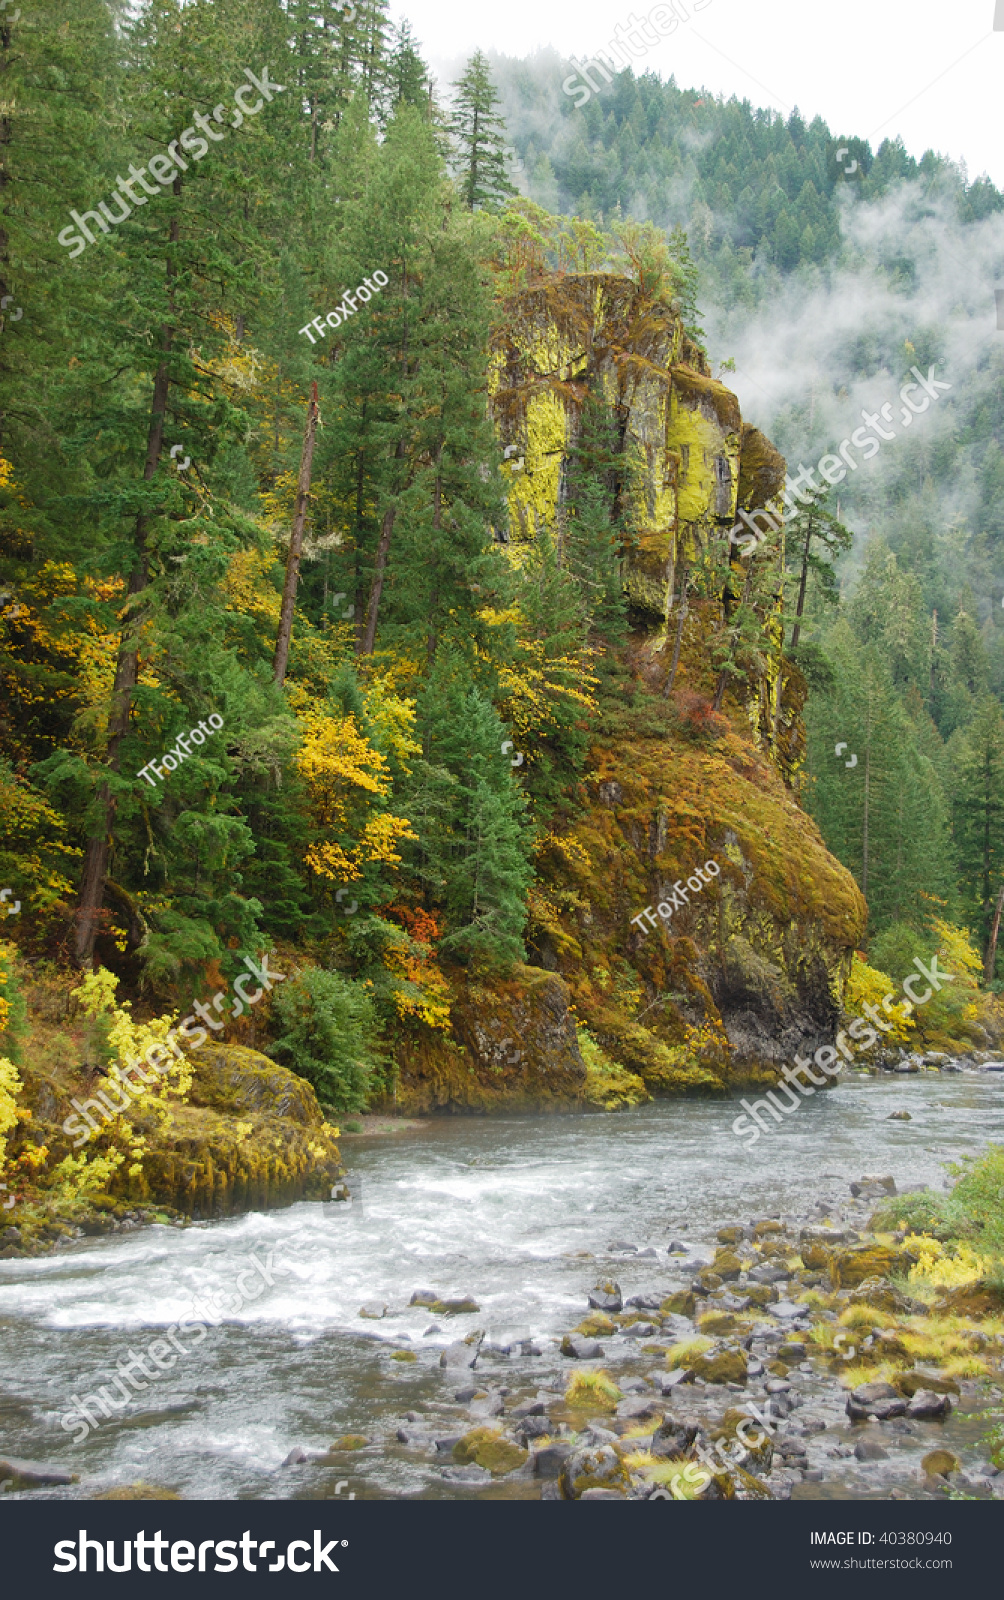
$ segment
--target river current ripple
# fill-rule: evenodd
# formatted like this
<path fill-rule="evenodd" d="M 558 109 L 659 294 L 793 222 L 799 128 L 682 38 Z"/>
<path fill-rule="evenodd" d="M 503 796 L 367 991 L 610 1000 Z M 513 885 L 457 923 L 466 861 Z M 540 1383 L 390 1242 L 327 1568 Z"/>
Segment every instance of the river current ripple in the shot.
<path fill-rule="evenodd" d="M 748 1153 L 730 1130 L 740 1107 L 733 1101 L 665 1101 L 623 1114 L 434 1119 L 415 1132 L 345 1140 L 343 1152 L 356 1198 L 351 1206 L 313 1203 L 182 1229 L 156 1226 L 0 1267 L 0 1451 L 80 1473 L 79 1489 L 43 1493 L 91 1495 L 140 1479 L 205 1499 L 324 1497 L 340 1492 L 372 1497 L 468 1493 L 443 1479 L 434 1462 L 394 1442 L 404 1412 L 452 1405 L 460 1379 L 438 1367 L 442 1346 L 477 1327 L 505 1337 L 561 1335 L 580 1319 L 595 1276 L 614 1271 L 626 1295 L 667 1288 L 674 1274 L 665 1250 L 671 1238 L 708 1245 L 720 1226 L 773 1214 L 799 1216 L 826 1200 L 838 1216 L 851 1181 L 867 1173 L 892 1174 L 900 1188 L 944 1183 L 944 1163 L 1004 1140 L 1004 1075 L 969 1073 L 902 1078 L 852 1076 L 832 1092 L 815 1096 Z M 193 1345 L 150 1388 L 76 1444 L 60 1422 L 73 1400 L 108 1382 L 128 1348 L 141 1353 L 169 1326 L 196 1315 L 194 1300 L 218 1290 L 229 1305 L 252 1252 L 267 1265 L 272 1284 Z M 478 1371 L 497 1383 L 548 1383 L 561 1367 L 554 1345 L 542 1357 L 482 1362 Z M 368 1436 L 373 1445 L 324 1468 L 281 1467 L 293 1446 L 317 1453 L 348 1432 Z M 417 1288 L 476 1298 L 479 1314 L 439 1319 L 408 1301 Z M 658 1251 L 656 1257 L 611 1261 L 607 1248 L 615 1240 Z M 387 1303 L 388 1315 L 378 1322 L 360 1319 L 359 1308 L 369 1302 Z M 416 1362 L 394 1362 L 392 1350 L 414 1349 Z M 455 1433 L 472 1424 L 456 1405 Z M 891 1111 L 906 1108 L 912 1121 L 888 1121 Z"/>

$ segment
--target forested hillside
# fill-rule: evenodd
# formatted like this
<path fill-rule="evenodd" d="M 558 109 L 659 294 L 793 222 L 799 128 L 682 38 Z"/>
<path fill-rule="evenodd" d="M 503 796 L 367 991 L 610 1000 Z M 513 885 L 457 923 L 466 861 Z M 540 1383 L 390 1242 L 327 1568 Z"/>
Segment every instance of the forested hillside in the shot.
<path fill-rule="evenodd" d="M 732 368 L 745 411 L 785 453 L 791 474 L 840 448 L 869 411 L 883 430 L 870 461 L 837 456 L 817 526 L 786 550 L 789 635 L 812 682 L 807 766 L 796 782 L 830 845 L 865 890 L 879 958 L 895 966 L 935 901 L 969 925 L 994 975 L 993 932 L 1004 879 L 1004 810 L 999 797 L 1004 758 L 1004 526 L 1002 522 L 1003 336 L 995 332 L 993 287 L 1004 267 L 1004 196 L 931 151 L 917 162 L 895 141 L 873 149 L 850 131 L 717 98 L 708 92 L 621 72 L 580 108 L 561 88 L 568 64 L 546 53 L 527 61 L 495 61 L 512 139 L 530 192 L 539 202 L 586 216 L 630 215 L 686 231 L 700 275 L 700 310 L 712 354 Z M 915 367 L 944 385 L 935 404 L 912 416 L 898 396 Z"/>
<path fill-rule="evenodd" d="M 135 17 L 93 0 L 1 25 L 8 112 L 3 174 L 2 497 L 0 504 L 0 878 L 6 891 L 4 1047 L 25 1073 L 35 1111 L 12 1135 L 20 1169 L 80 1176 L 66 1138 L 65 1098 L 147 1041 L 219 1046 L 212 1095 L 186 1065 L 153 1120 L 106 1133 L 88 1182 L 174 1201 L 186 1185 L 211 1193 L 213 1164 L 249 1186 L 298 1182 L 307 1157 L 288 1128 L 291 1155 L 241 1163 L 241 1121 L 195 1129 L 194 1106 L 231 1108 L 235 1072 L 246 1100 L 291 1096 L 248 1045 L 310 1080 L 328 1112 L 634 1104 L 655 1092 L 714 1091 L 770 1075 L 800 1039 L 828 1037 L 845 1001 L 853 950 L 870 937 L 890 972 L 920 951 L 965 949 L 953 917 L 984 939 L 999 883 L 995 772 L 1004 753 L 993 630 L 967 615 L 966 576 L 994 560 L 992 524 L 940 534 L 941 497 L 966 471 L 971 515 L 990 500 L 998 387 L 990 369 L 956 380 L 860 501 L 807 497 L 790 526 L 745 549 L 734 533 L 779 507 L 786 461 L 723 381 L 733 365 L 708 349 L 848 266 L 848 205 L 827 175 L 825 130 L 716 106 L 703 142 L 669 129 L 705 108 L 646 79 L 572 114 L 560 98 L 532 117 L 536 69 L 500 65 L 510 127 L 480 53 L 437 92 L 407 27 L 391 28 L 383 0 L 348 7 L 244 0 L 145 5 Z M 926 183 L 965 231 L 998 225 L 997 196 L 939 165 L 862 152 L 862 207 Z M 808 402 L 777 373 L 779 439 L 836 445 L 831 409 L 854 384 L 835 375 Z M 943 359 L 931 321 L 855 350 L 860 370 L 884 383 Z M 927 1028 L 979 1042 L 969 978 Z M 834 567 L 868 513 L 868 567 L 839 602 Z M 173 1157 L 143 1171 L 145 1139 L 195 1152 L 184 1180 Z M 506 139 L 522 149 L 536 199 L 520 195 Z M 826 751 L 841 740 L 858 757 L 851 772 Z M 31 985 L 31 1044 L 18 990 Z"/>

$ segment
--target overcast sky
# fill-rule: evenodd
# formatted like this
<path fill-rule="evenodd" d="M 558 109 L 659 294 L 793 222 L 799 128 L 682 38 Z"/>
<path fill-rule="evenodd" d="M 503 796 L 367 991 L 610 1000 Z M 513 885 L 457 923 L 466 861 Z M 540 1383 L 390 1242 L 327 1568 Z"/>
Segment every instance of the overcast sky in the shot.
<path fill-rule="evenodd" d="M 676 0 L 676 9 L 688 18 L 635 61 L 635 73 L 654 70 L 664 79 L 673 74 L 681 87 L 699 87 L 788 113 L 796 104 L 807 121 L 819 113 L 835 134 L 863 135 L 876 147 L 882 138 L 901 136 L 908 150 L 918 157 L 929 147 L 955 160 L 965 160 L 971 179 L 985 171 L 1004 188 L 1004 141 L 1001 130 L 1004 95 L 1004 0 L 842 0 L 839 5 L 813 0 Z M 447 83 L 457 61 L 479 47 L 521 57 L 549 44 L 565 56 L 592 50 L 613 38 L 617 24 L 648 16 L 651 0 L 506 0 L 503 4 L 481 5 L 459 0 L 395 0 L 394 15 L 407 17 L 441 83 Z M 1002 30 L 994 32 L 995 8 Z"/>

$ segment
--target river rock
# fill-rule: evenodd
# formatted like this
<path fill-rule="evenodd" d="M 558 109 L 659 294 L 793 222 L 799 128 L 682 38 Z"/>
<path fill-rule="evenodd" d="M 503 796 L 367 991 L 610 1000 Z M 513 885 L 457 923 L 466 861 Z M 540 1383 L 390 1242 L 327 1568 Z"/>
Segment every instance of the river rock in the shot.
<path fill-rule="evenodd" d="M 733 1383 L 745 1386 L 747 1378 L 747 1367 L 745 1355 L 741 1349 L 728 1347 L 717 1350 L 713 1350 L 695 1358 L 690 1369 L 695 1377 L 703 1379 L 705 1383 L 722 1385 Z"/>
<path fill-rule="evenodd" d="M 894 1315 L 927 1314 L 927 1305 L 906 1295 L 885 1278 L 874 1277 L 863 1280 L 850 1294 L 848 1304 L 866 1304 L 872 1308 Z"/>
<path fill-rule="evenodd" d="M 441 1469 L 439 1476 L 446 1481 L 461 1484 L 480 1485 L 490 1482 L 493 1474 L 487 1469 L 475 1463 L 469 1463 L 464 1465 L 453 1465 Z"/>
<path fill-rule="evenodd" d="M 637 1396 L 630 1396 L 619 1402 L 617 1406 L 615 1415 L 620 1420 L 646 1420 L 662 1415 L 662 1408 L 651 1397 Z"/>
<path fill-rule="evenodd" d="M 930 1476 L 941 1476 L 946 1477 L 953 1473 L 961 1471 L 961 1462 L 950 1450 L 939 1448 L 930 1452 L 923 1457 L 921 1463 L 922 1469 Z"/>
<path fill-rule="evenodd" d="M 787 1321 L 803 1318 L 809 1315 L 810 1309 L 806 1303 L 798 1303 L 785 1300 L 780 1300 L 770 1307 L 771 1314 Z"/>
<path fill-rule="evenodd" d="M 360 1309 L 358 1313 L 359 1317 L 374 1320 L 379 1320 L 385 1318 L 388 1307 L 382 1302 L 371 1301 L 364 1304 Z"/>
<path fill-rule="evenodd" d="M 663 1315 L 679 1315 L 692 1320 L 696 1313 L 696 1297 L 691 1290 L 675 1292 L 661 1302 L 659 1309 Z"/>
<path fill-rule="evenodd" d="M 854 1288 L 871 1278 L 887 1279 L 893 1271 L 900 1269 L 916 1260 L 905 1252 L 894 1250 L 882 1245 L 865 1243 L 833 1252 L 829 1262 L 830 1281 L 833 1289 Z"/>
<path fill-rule="evenodd" d="M 628 1338 L 649 1338 L 656 1334 L 658 1330 L 657 1325 L 647 1321 L 637 1321 L 622 1329 L 622 1336 Z"/>
<path fill-rule="evenodd" d="M 527 1459 L 526 1450 L 507 1439 L 496 1430 L 483 1427 L 472 1430 L 455 1443 L 452 1452 L 454 1461 L 459 1465 L 474 1463 L 488 1470 L 493 1477 L 503 1476 L 521 1466 Z"/>
<path fill-rule="evenodd" d="M 479 1305 L 470 1295 L 457 1298 L 445 1300 L 435 1300 L 429 1308 L 437 1315 L 448 1316 L 479 1313 L 480 1309 Z"/>
<path fill-rule="evenodd" d="M 897 1193 L 896 1183 L 891 1176 L 864 1175 L 857 1183 L 850 1183 L 850 1192 L 855 1198 L 872 1199 L 880 1199 Z"/>
<path fill-rule="evenodd" d="M 718 1230 L 716 1237 L 719 1243 L 723 1245 L 736 1245 L 742 1242 L 747 1234 L 742 1226 L 729 1226 Z"/>
<path fill-rule="evenodd" d="M 909 1121 L 912 1120 L 911 1114 L 903 1108 L 888 1115 L 887 1120 Z"/>
<path fill-rule="evenodd" d="M 635 1244 L 624 1241 L 614 1241 L 608 1244 L 607 1249 L 609 1252 L 630 1253 L 636 1253 L 638 1248 Z"/>
<path fill-rule="evenodd" d="M 410 1299 L 409 1304 L 413 1306 L 421 1306 L 430 1307 L 437 1301 L 438 1297 L 437 1292 L 430 1290 L 416 1290 L 412 1295 Z"/>
<path fill-rule="evenodd" d="M 639 1294 L 628 1298 L 625 1305 L 642 1310 L 659 1310 L 663 1301 L 658 1294 L 649 1293 Z"/>
<path fill-rule="evenodd" d="M 961 1391 L 959 1385 L 955 1379 L 928 1372 L 922 1369 L 915 1369 L 901 1374 L 897 1379 L 897 1388 L 911 1399 L 921 1390 L 948 1395 L 960 1395 Z"/>
<path fill-rule="evenodd" d="M 740 1257 L 730 1250 L 723 1249 L 716 1254 L 711 1270 L 724 1282 L 736 1281 L 743 1270 L 743 1263 Z"/>
<path fill-rule="evenodd" d="M 911 1418 L 923 1420 L 945 1419 L 952 1411 L 952 1402 L 947 1394 L 939 1393 L 926 1389 L 921 1389 L 916 1392 L 907 1408 L 907 1415 Z"/>
<path fill-rule="evenodd" d="M 512 1408 L 509 1414 L 514 1418 L 540 1417 L 545 1415 L 545 1403 L 539 1399 L 528 1399 L 519 1403 Z"/>
<path fill-rule="evenodd" d="M 572 1333 L 564 1336 L 561 1342 L 561 1354 L 579 1360 L 597 1359 L 604 1355 L 603 1347 L 594 1339 Z"/>
<path fill-rule="evenodd" d="M 751 1282 L 762 1285 L 769 1285 L 789 1280 L 790 1274 L 786 1269 L 774 1266 L 759 1266 L 750 1270 L 748 1275 Z"/>
<path fill-rule="evenodd" d="M 535 1476 L 546 1479 L 557 1479 L 564 1463 L 572 1453 L 573 1446 L 569 1443 L 557 1442 L 536 1450 L 533 1455 L 532 1469 Z"/>
<path fill-rule="evenodd" d="M 859 1461 L 866 1462 L 888 1459 L 888 1452 L 878 1442 L 862 1440 L 854 1446 L 854 1455 Z"/>
<path fill-rule="evenodd" d="M 623 1308 L 623 1302 L 620 1286 L 612 1279 L 600 1280 L 588 1294 L 588 1303 L 591 1308 L 612 1314 L 620 1313 Z"/>
<path fill-rule="evenodd" d="M 527 1445 L 531 1439 L 544 1437 L 551 1434 L 551 1425 L 547 1418 L 542 1416 L 523 1417 L 517 1424 L 514 1431 L 523 1444 Z"/>
<path fill-rule="evenodd" d="M 822 1225 L 808 1225 L 801 1229 L 799 1235 L 799 1243 L 813 1242 L 821 1244 L 834 1246 L 848 1241 L 857 1237 L 851 1230 L 840 1229 Z"/>
<path fill-rule="evenodd" d="M 903 1396 L 889 1384 L 880 1381 L 856 1387 L 846 1399 L 846 1412 L 853 1422 L 873 1417 L 880 1421 L 906 1414 L 907 1403 Z"/>
<path fill-rule="evenodd" d="M 631 1485 L 627 1470 L 617 1452 L 609 1445 L 575 1450 L 562 1465 L 559 1476 L 559 1482 L 563 1497 L 567 1500 L 578 1500 L 587 1489 L 594 1488 L 614 1489 L 626 1494 Z"/>
<path fill-rule="evenodd" d="M 40 1463 L 23 1459 L 11 1458 L 0 1458 L 0 1481 L 12 1478 L 14 1490 L 48 1486 L 65 1486 L 79 1481 L 79 1475 L 61 1469 L 51 1468 Z"/>
<path fill-rule="evenodd" d="M 291 1449 L 282 1463 L 282 1467 L 304 1464 L 309 1460 L 308 1453 L 298 1446 Z"/>
<path fill-rule="evenodd" d="M 952 1315 L 968 1320 L 982 1320 L 986 1318 L 1000 1316 L 1004 1310 L 1004 1296 L 996 1285 L 985 1281 L 981 1281 L 951 1290 L 941 1296 L 935 1303 L 933 1310 L 936 1315 Z"/>

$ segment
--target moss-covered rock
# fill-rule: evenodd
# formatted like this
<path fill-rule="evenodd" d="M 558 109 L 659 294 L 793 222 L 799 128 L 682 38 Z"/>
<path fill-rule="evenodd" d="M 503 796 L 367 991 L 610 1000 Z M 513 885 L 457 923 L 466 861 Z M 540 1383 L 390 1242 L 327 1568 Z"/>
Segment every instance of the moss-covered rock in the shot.
<path fill-rule="evenodd" d="M 960 1395 L 961 1391 L 959 1385 L 955 1379 L 934 1374 L 909 1371 L 896 1375 L 895 1384 L 899 1391 L 910 1398 L 923 1389 L 934 1393 Z"/>
<path fill-rule="evenodd" d="M 665 1298 L 660 1307 L 660 1312 L 665 1315 L 674 1314 L 684 1316 L 692 1319 L 696 1312 L 696 1297 L 691 1290 L 680 1290 Z"/>
<path fill-rule="evenodd" d="M 905 1258 L 904 1253 L 875 1243 L 866 1243 L 835 1251 L 831 1255 L 829 1263 L 830 1282 L 834 1289 L 853 1288 L 870 1279 L 887 1279 L 892 1272 L 904 1270 L 916 1257 Z"/>
<path fill-rule="evenodd" d="M 728 1249 L 721 1249 L 716 1252 L 711 1271 L 724 1282 L 736 1281 L 745 1265 L 738 1255 Z"/>
<path fill-rule="evenodd" d="M 978 1321 L 1000 1316 L 1004 1310 L 1004 1296 L 997 1285 L 982 1281 L 969 1285 L 965 1285 L 948 1291 L 939 1297 L 933 1308 L 936 1315 L 948 1315 Z"/>
<path fill-rule="evenodd" d="M 609 1446 L 584 1448 L 574 1451 L 563 1464 L 559 1478 L 561 1497 L 567 1500 L 578 1500 L 588 1488 L 609 1489 L 626 1494 L 631 1486 L 627 1467 L 618 1452 Z"/>
<path fill-rule="evenodd" d="M 940 1448 L 929 1452 L 922 1458 L 921 1465 L 924 1472 L 931 1476 L 947 1476 L 955 1472 L 961 1471 L 961 1463 L 951 1450 Z"/>
<path fill-rule="evenodd" d="M 713 1443 L 722 1442 L 727 1444 L 732 1455 L 738 1459 L 740 1451 L 745 1451 L 745 1461 L 751 1472 L 770 1472 L 774 1448 L 770 1435 L 749 1414 L 731 1406 L 724 1414 L 718 1426 L 710 1435 Z"/>
<path fill-rule="evenodd" d="M 522 1466 L 528 1458 L 528 1452 L 505 1438 L 498 1430 L 482 1427 L 470 1431 L 453 1446 L 453 1458 L 459 1465 L 476 1464 L 491 1472 L 492 1476 L 502 1476 Z"/>
<path fill-rule="evenodd" d="M 736 1383 L 745 1386 L 747 1379 L 747 1364 L 745 1355 L 740 1348 L 723 1348 L 696 1357 L 692 1363 L 692 1369 L 695 1376 L 710 1384 L 721 1384 Z"/>

